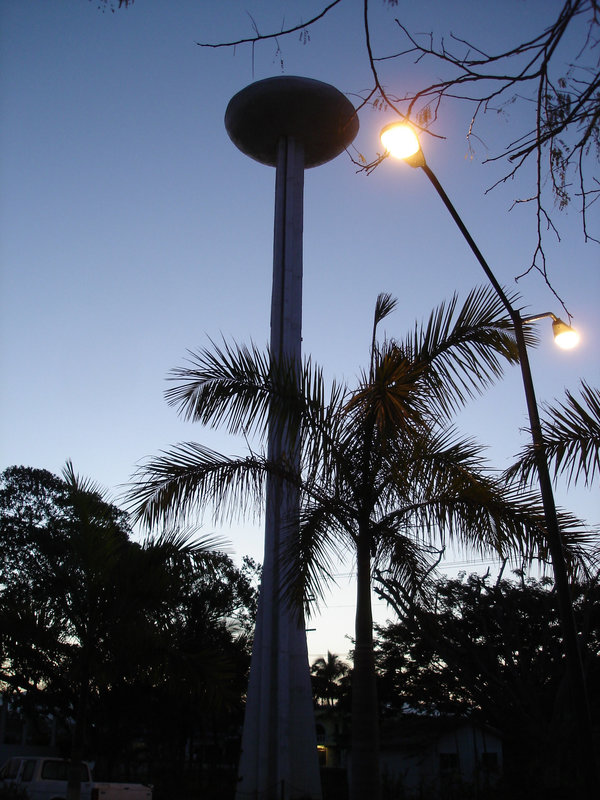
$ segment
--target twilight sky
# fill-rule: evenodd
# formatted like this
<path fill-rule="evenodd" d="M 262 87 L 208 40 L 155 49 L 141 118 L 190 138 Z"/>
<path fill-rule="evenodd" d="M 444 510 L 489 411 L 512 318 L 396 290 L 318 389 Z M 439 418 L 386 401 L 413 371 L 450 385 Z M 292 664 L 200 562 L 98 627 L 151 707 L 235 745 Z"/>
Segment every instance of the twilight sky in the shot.
<path fill-rule="evenodd" d="M 362 35 L 362 2 L 346 0 L 309 31 L 309 42 L 296 35 L 250 48 L 202 49 L 195 43 L 232 40 L 253 34 L 253 22 L 265 33 L 311 18 L 325 3 L 318 0 L 177 0 L 137 0 L 129 9 L 102 13 L 95 0 L 0 0 L 1 129 L 0 134 L 0 468 L 18 463 L 59 473 L 66 460 L 108 489 L 116 501 L 139 461 L 179 441 L 195 440 L 232 454 L 244 453 L 244 444 L 180 421 L 162 398 L 169 369 L 183 364 L 187 352 L 220 337 L 264 345 L 268 341 L 275 171 L 249 159 L 233 147 L 222 119 L 229 99 L 249 82 L 280 74 L 301 75 L 334 84 L 356 104 L 372 83 Z M 486 282 L 483 273 L 423 173 L 391 159 L 366 178 L 345 155 L 305 174 L 303 347 L 331 376 L 352 381 L 367 360 L 372 314 L 377 293 L 388 291 L 400 299 L 385 332 L 400 336 L 442 301 Z M 436 131 L 447 138 L 425 142 L 427 158 L 502 284 L 518 292 L 528 313 L 563 310 L 537 274 L 513 281 L 529 264 L 535 244 L 533 208 L 523 203 L 509 212 L 514 199 L 531 193 L 532 172 L 485 195 L 502 170 L 482 159 L 509 140 L 507 133 L 519 114 L 516 108 L 486 115 L 472 153 L 466 141 L 470 109 L 453 104 L 442 108 Z M 540 347 L 530 355 L 539 402 L 562 398 L 565 387 L 577 391 L 580 379 L 599 385 L 600 247 L 584 242 L 576 204 L 556 217 L 562 242 L 547 240 L 548 264 L 555 289 L 565 301 L 583 338 L 578 350 L 565 353 L 553 346 L 549 322 L 539 323 Z M 455 33 L 491 51 L 526 38 L 553 19 L 561 0 L 508 0 L 504 3 L 430 0 L 389 4 L 372 0 L 373 43 L 378 56 L 402 49 L 396 16 L 413 32 Z M 499 385 L 460 414 L 460 428 L 488 445 L 493 466 L 504 469 L 527 438 L 525 405 L 519 373 L 513 369 Z M 351 561 L 341 570 L 340 586 L 309 635 L 310 658 L 330 650 L 344 655 L 352 629 Z M 262 526 L 241 523 L 218 530 L 231 541 L 236 560 L 247 553 L 262 561 Z M 380 128 L 393 119 L 388 112 L 363 109 L 355 151 L 374 158 Z M 600 519 L 597 491 L 556 491 L 561 504 L 597 525 Z M 408 61 L 388 61 L 381 70 L 389 91 L 401 95 L 415 74 Z M 590 219 L 599 236 L 597 204 Z M 201 532 L 217 530 L 207 516 Z"/>

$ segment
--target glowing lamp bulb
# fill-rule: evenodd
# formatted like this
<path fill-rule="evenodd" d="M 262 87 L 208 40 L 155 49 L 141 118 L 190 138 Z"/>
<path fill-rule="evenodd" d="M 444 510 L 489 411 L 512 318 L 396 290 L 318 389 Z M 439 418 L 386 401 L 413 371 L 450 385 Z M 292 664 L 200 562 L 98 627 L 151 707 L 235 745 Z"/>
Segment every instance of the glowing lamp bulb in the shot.
<path fill-rule="evenodd" d="M 420 150 L 420 145 L 417 137 L 414 131 L 409 125 L 398 123 L 393 123 L 384 127 L 381 132 L 380 136 L 382 143 L 386 150 L 393 156 L 400 159 L 406 159 L 415 154 Z"/>
<path fill-rule="evenodd" d="M 557 345 L 563 349 L 573 349 L 578 343 L 580 338 L 578 333 L 572 327 L 568 325 L 560 319 L 555 319 L 552 324 L 554 338 Z"/>

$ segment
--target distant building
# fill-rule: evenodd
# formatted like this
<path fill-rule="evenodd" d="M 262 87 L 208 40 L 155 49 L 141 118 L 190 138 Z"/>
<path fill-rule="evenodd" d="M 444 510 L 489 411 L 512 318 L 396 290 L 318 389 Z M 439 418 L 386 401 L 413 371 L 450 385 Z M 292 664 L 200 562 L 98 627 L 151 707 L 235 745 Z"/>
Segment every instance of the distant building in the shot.
<path fill-rule="evenodd" d="M 349 724 L 349 715 L 340 711 L 334 706 L 330 708 L 322 707 L 315 710 L 317 745 L 319 752 L 319 760 L 321 768 L 346 768 L 347 764 L 350 745 Z"/>
<path fill-rule="evenodd" d="M 392 789 L 402 789 L 404 798 L 423 797 L 451 800 L 462 798 L 464 790 L 468 787 L 474 797 L 479 796 L 479 792 L 494 787 L 502 772 L 503 751 L 501 738 L 496 731 L 466 718 L 405 713 L 393 719 L 384 720 L 381 735 L 381 766 L 383 781 Z"/>
<path fill-rule="evenodd" d="M 503 759 L 502 740 L 496 731 L 466 718 L 440 715 L 436 716 L 406 712 L 383 720 L 381 730 L 381 772 L 385 796 L 434 800 L 462 800 L 466 789 L 471 797 L 485 796 L 485 791 L 495 786 L 502 773 Z M 319 708 L 316 712 L 317 741 L 321 766 L 327 769 L 351 771 L 349 716 L 334 709 Z"/>

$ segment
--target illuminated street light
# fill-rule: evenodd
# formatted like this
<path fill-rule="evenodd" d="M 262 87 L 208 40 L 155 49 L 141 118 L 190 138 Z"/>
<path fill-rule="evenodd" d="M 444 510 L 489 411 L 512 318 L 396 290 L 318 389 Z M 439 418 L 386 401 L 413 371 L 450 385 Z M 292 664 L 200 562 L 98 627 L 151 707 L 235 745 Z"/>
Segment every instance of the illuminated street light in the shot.
<path fill-rule="evenodd" d="M 424 159 L 418 138 L 412 126 L 405 124 L 392 123 L 383 128 L 380 135 L 381 140 L 387 152 L 396 158 L 409 161 L 412 166 L 422 166 L 418 162 Z"/>
<path fill-rule="evenodd" d="M 562 349 L 568 350 L 576 347 L 580 340 L 579 333 L 572 327 L 556 316 L 551 312 L 545 312 L 545 313 L 527 317 L 522 320 L 523 324 L 528 324 L 541 319 L 548 318 L 552 318 L 552 326 L 555 343 Z"/>
<path fill-rule="evenodd" d="M 578 345 L 580 338 L 579 333 L 560 319 L 555 319 L 552 324 L 554 338 L 557 345 L 563 349 L 572 349 Z"/>
<path fill-rule="evenodd" d="M 381 140 L 388 154 L 404 160 L 411 166 L 423 170 L 438 193 L 504 305 L 513 324 L 526 400 L 534 453 L 544 511 L 547 541 L 552 563 L 560 613 L 565 654 L 580 743 L 580 766 L 589 800 L 597 797 L 596 761 L 593 731 L 580 646 L 576 627 L 563 543 L 559 525 L 544 441 L 524 333 L 524 325 L 543 317 L 552 317 L 555 340 L 563 347 L 574 347 L 577 335 L 572 328 L 549 312 L 532 318 L 523 318 L 518 310 L 514 308 L 436 176 L 427 163 L 414 129 L 405 123 L 392 123 L 381 130 Z"/>

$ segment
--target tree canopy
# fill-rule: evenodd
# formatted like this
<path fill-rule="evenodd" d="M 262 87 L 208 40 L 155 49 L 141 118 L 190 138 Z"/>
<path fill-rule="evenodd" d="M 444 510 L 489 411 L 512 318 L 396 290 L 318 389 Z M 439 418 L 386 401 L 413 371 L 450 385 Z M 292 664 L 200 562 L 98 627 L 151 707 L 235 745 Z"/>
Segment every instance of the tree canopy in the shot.
<path fill-rule="evenodd" d="M 378 629 L 378 663 L 382 701 L 396 711 L 406 706 L 416 712 L 470 716 L 501 732 L 505 751 L 505 778 L 511 797 L 532 797 L 544 792 L 568 792 L 557 796 L 577 796 L 578 779 L 574 773 L 576 738 L 572 711 L 565 680 L 557 599 L 551 579 L 526 578 L 521 571 L 515 580 L 463 574 L 453 579 L 438 579 L 428 605 L 412 601 L 401 588 L 391 582 L 381 586 L 381 593 L 398 611 L 399 621 Z M 573 585 L 574 604 L 578 628 L 585 650 L 585 668 L 595 720 L 598 716 L 600 699 L 597 689 L 600 666 L 600 589 L 596 576 Z"/>
<path fill-rule="evenodd" d="M 258 567 L 248 558 L 240 570 L 225 553 L 219 551 L 220 540 L 195 537 L 192 531 L 169 529 L 138 544 L 132 537 L 127 514 L 109 502 L 95 484 L 76 475 L 69 463 L 60 478 L 47 471 L 25 467 L 9 467 L 0 476 L 0 692 L 26 715 L 53 714 L 71 734 L 63 743 L 64 752 L 76 761 L 91 754 L 109 777 L 116 765 L 140 758 L 136 740 L 144 730 L 147 763 L 181 757 L 187 741 L 208 722 L 216 732 L 219 717 L 225 727 L 239 725 L 253 630 Z M 77 787 L 72 786 L 69 797 L 77 797 Z"/>

